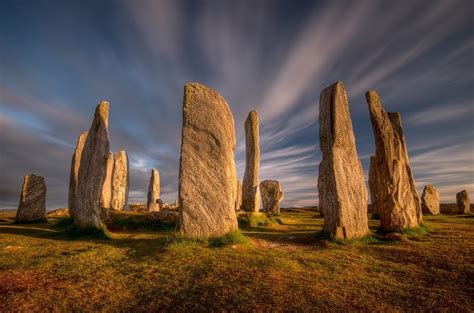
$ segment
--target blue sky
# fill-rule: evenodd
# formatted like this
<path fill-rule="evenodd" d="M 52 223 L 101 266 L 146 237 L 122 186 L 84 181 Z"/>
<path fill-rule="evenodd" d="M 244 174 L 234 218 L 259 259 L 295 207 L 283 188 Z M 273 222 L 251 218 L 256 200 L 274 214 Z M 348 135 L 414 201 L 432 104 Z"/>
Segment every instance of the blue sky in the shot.
<path fill-rule="evenodd" d="M 112 1 L 54 1 L 0 0 L 0 203 L 0 207 L 17 207 L 23 175 L 33 173 L 46 177 L 48 209 L 66 205 L 71 155 L 79 133 L 89 128 L 96 103 L 104 99 L 111 101 L 109 127 L 112 151 L 127 150 L 130 161 L 132 202 L 144 202 L 151 168 L 156 167 L 160 172 L 163 198 L 168 202 L 177 199 L 183 87 L 186 82 L 199 82 L 215 89 L 226 98 L 234 114 L 237 138 L 236 157 L 238 176 L 242 180 L 245 163 L 244 121 L 250 110 L 257 109 L 260 117 L 261 163 L 260 179 L 279 179 L 286 194 L 285 206 L 313 205 L 318 203 L 317 182 L 319 160 L 318 117 L 319 95 L 323 88 L 338 80 L 344 82 L 349 99 L 358 152 L 367 174 L 370 155 L 374 154 L 374 141 L 364 94 L 366 90 L 377 89 L 387 110 L 401 112 L 413 170 L 420 196 L 424 184 L 431 183 L 439 188 L 443 202 L 455 202 L 455 192 L 465 189 L 474 193 L 474 26 L 472 1 L 256 1 L 166 1 L 162 0 Z"/>

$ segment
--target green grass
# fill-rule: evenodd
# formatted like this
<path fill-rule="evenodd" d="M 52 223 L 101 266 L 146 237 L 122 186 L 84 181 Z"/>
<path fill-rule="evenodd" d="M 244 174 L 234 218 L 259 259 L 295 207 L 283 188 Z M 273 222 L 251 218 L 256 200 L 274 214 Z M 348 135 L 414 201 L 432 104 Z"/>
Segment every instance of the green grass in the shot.
<path fill-rule="evenodd" d="M 244 226 L 252 227 L 267 226 L 271 225 L 274 222 L 263 213 L 251 212 L 253 213 L 240 213 L 238 217 L 239 225 Z"/>
<path fill-rule="evenodd" d="M 144 213 L 123 212 L 116 216 L 117 229 L 107 231 L 106 238 L 90 235 L 82 237 L 67 236 L 71 223 L 65 218 L 51 218 L 48 223 L 32 224 L 12 224 L 10 216 L 0 216 L 0 312 L 61 311 L 170 311 L 176 312 L 243 311 L 389 311 L 473 311 L 474 275 L 474 219 L 470 216 L 436 216 L 423 218 L 430 224 L 414 230 L 404 230 L 407 241 L 386 241 L 377 231 L 380 222 L 372 219 L 368 222 L 373 235 L 353 241 L 332 241 L 319 239 L 314 235 L 322 230 L 323 219 L 313 211 L 304 210 L 280 213 L 268 223 L 255 222 L 255 216 L 246 217 L 247 223 L 241 223 L 240 231 L 217 238 L 194 240 L 175 236 L 172 230 L 150 227 Z"/>

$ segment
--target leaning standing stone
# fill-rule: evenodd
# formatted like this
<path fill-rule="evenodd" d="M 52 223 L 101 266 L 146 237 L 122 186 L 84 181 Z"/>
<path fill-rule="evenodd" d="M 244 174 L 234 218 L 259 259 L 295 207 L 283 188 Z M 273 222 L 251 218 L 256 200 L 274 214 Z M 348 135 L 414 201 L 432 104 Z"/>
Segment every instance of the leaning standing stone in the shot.
<path fill-rule="evenodd" d="M 260 204 L 259 183 L 259 169 L 260 159 L 259 136 L 259 127 L 258 114 L 256 110 L 252 110 L 249 114 L 245 123 L 246 145 L 246 168 L 245 170 L 242 188 L 242 206 L 243 210 L 251 212 L 258 212 Z"/>
<path fill-rule="evenodd" d="M 411 170 L 408 155 L 405 138 L 399 113 L 389 113 L 384 110 L 379 95 L 374 91 L 369 91 L 366 94 L 375 141 L 376 150 L 375 155 L 371 157 L 369 176 L 369 183 L 372 205 L 375 211 L 379 214 L 382 228 L 389 231 L 394 231 L 402 228 L 418 226 L 422 221 L 422 212 L 419 198 Z"/>
<path fill-rule="evenodd" d="M 128 156 L 126 152 L 122 150 L 116 153 L 114 157 L 114 168 L 112 182 L 112 195 L 111 208 L 114 210 L 121 211 L 127 208 L 128 203 L 129 185 L 129 167 Z"/>
<path fill-rule="evenodd" d="M 153 168 L 151 172 L 151 174 L 148 191 L 147 199 L 147 203 L 148 211 L 152 212 L 155 211 L 159 211 L 161 206 L 157 203 L 160 198 L 160 178 L 159 173 L 157 169 Z"/>
<path fill-rule="evenodd" d="M 324 214 L 324 232 L 333 238 L 342 239 L 350 239 L 365 236 L 368 232 L 368 226 L 367 209 L 368 197 L 362 165 L 358 158 L 347 96 L 342 82 L 337 82 L 323 90 L 320 97 L 319 132 L 322 160 L 319 166 L 318 186 L 320 206 L 321 210 Z"/>
<path fill-rule="evenodd" d="M 78 178 L 79 170 L 83 148 L 87 138 L 88 132 L 89 131 L 85 131 L 79 136 L 75 150 L 72 157 L 70 175 L 69 189 L 68 202 L 69 216 L 74 219 L 74 212 L 76 205 Z"/>
<path fill-rule="evenodd" d="M 281 185 L 280 185 L 279 181 L 273 180 L 265 180 L 260 183 L 260 189 L 262 200 L 263 208 L 266 214 L 280 214 L 280 205 L 284 198 L 284 194 L 281 189 Z"/>
<path fill-rule="evenodd" d="M 234 120 L 228 105 L 224 98 L 215 91 L 198 83 L 185 84 L 183 106 L 183 122 L 179 182 L 179 209 L 180 213 L 179 230 L 182 235 L 193 237 L 208 237 L 221 236 L 238 228 L 235 210 L 235 197 L 236 171 L 234 159 L 235 137 Z"/>
<path fill-rule="evenodd" d="M 100 218 L 101 210 L 101 199 L 102 189 L 106 176 L 107 158 L 108 160 L 110 149 L 109 144 L 108 123 L 109 103 L 103 100 L 96 108 L 95 115 L 82 152 L 80 167 L 79 169 L 76 206 L 74 213 L 74 223 L 77 227 L 84 228 L 91 228 L 101 229 L 101 222 Z"/>
<path fill-rule="evenodd" d="M 427 185 L 426 185 L 423 191 L 421 199 L 422 213 L 425 214 L 436 215 L 440 213 L 440 197 L 439 193 L 433 185 L 429 184 Z"/>
<path fill-rule="evenodd" d="M 465 190 L 461 191 L 462 192 L 457 193 L 456 197 L 459 214 L 468 214 L 470 211 L 470 197 L 469 193 Z"/>
<path fill-rule="evenodd" d="M 44 178 L 33 174 L 24 175 L 24 179 L 22 187 L 18 209 L 16 215 L 15 222 L 29 222 L 46 221 L 46 187 Z"/>

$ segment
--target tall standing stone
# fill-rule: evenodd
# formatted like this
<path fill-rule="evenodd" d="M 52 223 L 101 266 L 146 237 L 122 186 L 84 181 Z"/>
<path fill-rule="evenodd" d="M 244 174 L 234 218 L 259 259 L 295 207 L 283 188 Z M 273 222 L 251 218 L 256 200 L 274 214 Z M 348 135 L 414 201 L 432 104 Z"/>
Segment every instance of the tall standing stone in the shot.
<path fill-rule="evenodd" d="M 380 97 L 375 91 L 369 91 L 366 94 L 375 141 L 376 150 L 375 155 L 371 157 L 369 176 L 369 184 L 372 204 L 375 211 L 379 213 L 382 228 L 389 231 L 398 230 L 402 228 L 418 226 L 422 221 L 422 212 L 419 198 L 410 166 L 405 138 L 399 113 L 390 113 L 385 111 L 382 105 Z"/>
<path fill-rule="evenodd" d="M 16 214 L 15 221 L 20 222 L 29 222 L 46 221 L 46 187 L 44 178 L 33 174 L 24 175 L 24 179 L 22 187 L 18 209 Z"/>
<path fill-rule="evenodd" d="M 109 218 L 109 209 L 111 208 L 112 192 L 112 181 L 114 166 L 114 156 L 112 152 L 110 152 L 107 160 L 106 167 L 106 177 L 102 188 L 101 201 L 101 220 L 105 220 Z"/>
<path fill-rule="evenodd" d="M 275 180 L 265 180 L 260 183 L 260 189 L 262 200 L 263 208 L 266 214 L 280 214 L 280 205 L 284 198 L 284 194 L 281 188 L 279 181 Z"/>
<path fill-rule="evenodd" d="M 114 157 L 114 168 L 112 182 L 112 194 L 111 209 L 121 211 L 127 208 L 128 203 L 129 185 L 129 167 L 128 156 L 126 152 L 122 150 L 116 153 Z"/>
<path fill-rule="evenodd" d="M 242 203 L 242 184 L 240 180 L 237 180 L 236 183 L 236 189 L 235 206 L 235 210 L 238 211 L 241 209 Z"/>
<path fill-rule="evenodd" d="M 457 193 L 456 197 L 459 214 L 468 214 L 470 211 L 470 197 L 469 193 L 465 190 L 461 191 L 462 192 Z"/>
<path fill-rule="evenodd" d="M 251 212 L 258 212 L 260 207 L 259 176 L 260 153 L 259 140 L 259 127 L 258 114 L 256 110 L 252 110 L 249 114 L 245 122 L 246 160 L 246 168 L 245 170 L 242 188 L 242 209 Z"/>
<path fill-rule="evenodd" d="M 77 191 L 79 170 L 83 148 L 87 138 L 88 131 L 84 131 L 78 138 L 75 150 L 72 157 L 70 174 L 69 189 L 68 200 L 68 204 L 69 216 L 74 219 L 74 212 L 76 205 Z"/>
<path fill-rule="evenodd" d="M 101 199 L 102 189 L 106 176 L 107 160 L 110 152 L 108 126 L 109 102 L 103 101 L 97 105 L 93 121 L 83 148 L 79 170 L 77 192 L 76 206 L 74 210 L 74 223 L 77 227 L 84 228 L 92 228 L 101 229 L 101 224 L 100 216 L 101 212 Z"/>
<path fill-rule="evenodd" d="M 368 224 L 367 211 L 368 197 L 362 165 L 358 158 L 347 96 L 342 82 L 338 82 L 329 86 L 322 91 L 320 97 L 319 132 L 322 160 L 319 166 L 318 186 L 320 207 L 324 215 L 324 230 L 330 237 L 340 239 L 350 239 L 365 236 L 368 232 Z"/>
<path fill-rule="evenodd" d="M 197 83 L 185 84 L 184 90 L 183 111 L 183 121 L 180 166 L 179 179 L 179 201 L 180 219 L 178 225 L 181 234 L 192 237 L 211 237 L 223 235 L 238 228 L 235 210 L 235 186 L 237 177 L 234 158 L 235 138 L 234 120 L 228 104 L 222 96 L 212 89 Z"/>
<path fill-rule="evenodd" d="M 422 213 L 425 214 L 436 215 L 440 213 L 440 197 L 439 193 L 433 185 L 429 184 L 424 187 L 424 189 L 422 194 L 421 201 Z"/>
<path fill-rule="evenodd" d="M 160 205 L 159 207 L 158 201 L 160 198 L 160 178 L 159 173 L 157 169 L 153 168 L 151 172 L 151 174 L 148 191 L 147 199 L 147 203 L 148 211 L 159 211 L 160 209 Z"/>

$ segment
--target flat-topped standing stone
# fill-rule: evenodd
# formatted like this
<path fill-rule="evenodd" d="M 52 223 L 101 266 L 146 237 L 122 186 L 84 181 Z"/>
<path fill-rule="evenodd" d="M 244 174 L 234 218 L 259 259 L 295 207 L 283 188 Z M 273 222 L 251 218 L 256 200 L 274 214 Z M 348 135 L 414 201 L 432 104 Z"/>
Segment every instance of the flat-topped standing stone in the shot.
<path fill-rule="evenodd" d="M 101 210 L 101 199 L 102 189 L 106 176 L 107 159 L 108 159 L 110 150 L 108 128 L 108 123 L 109 103 L 103 100 L 96 108 L 95 115 L 82 152 L 81 161 L 79 169 L 76 206 L 74 210 L 74 223 L 77 227 L 84 228 L 91 228 L 101 229 L 101 222 L 100 218 Z"/>
<path fill-rule="evenodd" d="M 179 182 L 179 204 L 180 218 L 178 227 L 181 234 L 192 237 L 208 237 L 221 236 L 238 228 L 235 210 L 235 186 L 237 177 L 234 159 L 235 139 L 235 133 L 233 116 L 227 103 L 222 96 L 212 89 L 197 83 L 185 84 L 183 106 L 183 122 Z"/>
<path fill-rule="evenodd" d="M 240 180 L 237 180 L 236 183 L 236 189 L 235 206 L 235 210 L 238 211 L 241 209 L 242 203 L 242 184 Z"/>
<path fill-rule="evenodd" d="M 419 198 L 411 170 L 408 155 L 405 138 L 399 113 L 388 113 L 384 110 L 379 95 L 374 91 L 369 91 L 366 94 L 375 141 L 376 149 L 375 155 L 371 157 L 369 176 L 369 183 L 372 205 L 375 211 L 379 214 L 382 228 L 389 231 L 394 231 L 402 228 L 418 226 L 422 221 L 422 212 Z"/>
<path fill-rule="evenodd" d="M 157 169 L 153 168 L 151 172 L 151 174 L 148 191 L 147 199 L 147 203 L 148 211 L 152 212 L 155 211 L 159 211 L 161 206 L 157 203 L 160 198 L 160 178 L 159 173 Z"/>
<path fill-rule="evenodd" d="M 258 114 L 256 110 L 252 110 L 249 114 L 245 122 L 246 158 L 246 167 L 242 187 L 242 209 L 249 212 L 258 212 L 260 207 L 259 180 L 260 149 L 259 146 L 259 127 Z"/>
<path fill-rule="evenodd" d="M 424 188 L 421 199 L 422 212 L 423 214 L 427 214 L 436 215 L 440 213 L 440 197 L 439 193 L 433 185 L 429 184 L 424 187 Z"/>
<path fill-rule="evenodd" d="M 262 200 L 263 208 L 266 214 L 280 214 L 280 205 L 284 198 L 284 193 L 282 192 L 280 183 L 276 180 L 265 180 L 260 183 L 260 189 Z"/>
<path fill-rule="evenodd" d="M 69 216 L 74 219 L 74 212 L 76 205 L 77 191 L 79 170 L 83 148 L 87 138 L 88 131 L 84 131 L 78 138 L 75 150 L 72 157 L 70 175 L 69 189 L 68 200 L 68 204 Z"/>
<path fill-rule="evenodd" d="M 119 211 L 126 209 L 128 205 L 129 183 L 129 167 L 128 156 L 126 152 L 122 150 L 114 154 L 114 168 L 112 180 L 112 194 L 111 209 Z"/>
<path fill-rule="evenodd" d="M 15 221 L 20 222 L 29 222 L 46 221 L 46 187 L 44 178 L 33 174 L 24 175 L 24 179 L 22 187 L 18 209 L 16 214 Z"/>
<path fill-rule="evenodd" d="M 112 152 L 110 152 L 107 160 L 106 167 L 106 177 L 102 188 L 101 201 L 101 220 L 105 220 L 109 218 L 109 209 L 111 208 L 112 192 L 112 179 L 114 167 L 114 156 Z"/>
<path fill-rule="evenodd" d="M 342 81 L 329 86 L 322 91 L 320 97 L 319 132 L 322 160 L 319 166 L 318 186 L 320 206 L 321 210 L 324 214 L 324 230 L 330 237 L 340 239 L 350 239 L 364 236 L 369 232 L 368 227 L 367 209 L 368 197 L 362 165 L 358 158 L 347 96 Z"/>
<path fill-rule="evenodd" d="M 456 194 L 456 196 L 457 204 L 459 212 L 459 214 L 468 214 L 470 211 L 470 197 L 469 193 L 465 190 L 464 190 Z"/>

